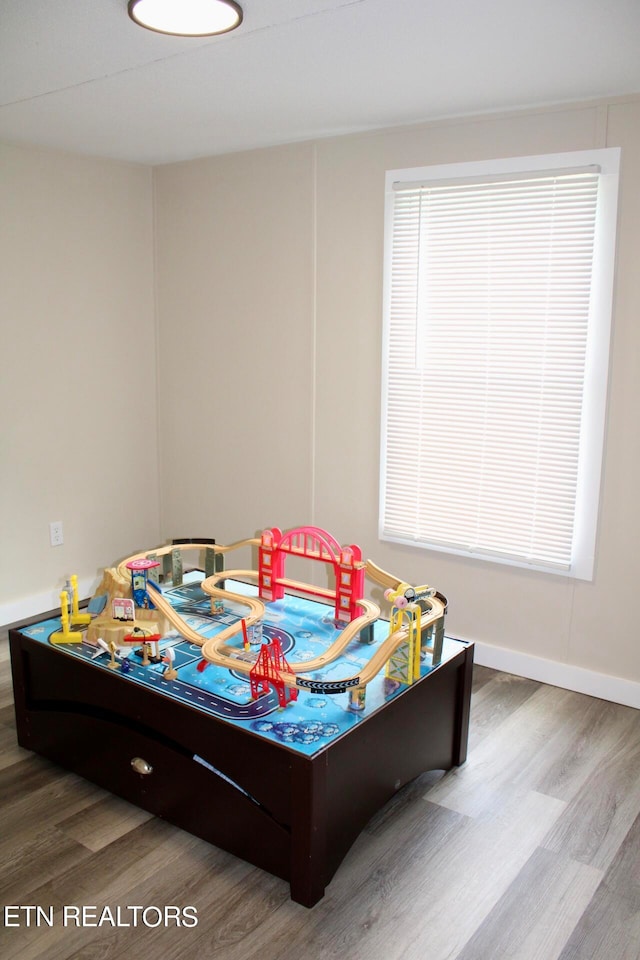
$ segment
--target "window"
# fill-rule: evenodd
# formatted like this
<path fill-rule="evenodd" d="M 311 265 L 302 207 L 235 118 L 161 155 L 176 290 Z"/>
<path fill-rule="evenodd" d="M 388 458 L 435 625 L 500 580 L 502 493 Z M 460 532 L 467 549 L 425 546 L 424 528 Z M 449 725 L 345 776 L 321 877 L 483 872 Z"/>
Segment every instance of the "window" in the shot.
<path fill-rule="evenodd" d="M 557 155 L 390 171 L 386 183 L 385 264 L 380 534 L 382 539 L 589 579 L 593 574 L 605 416 L 615 241 L 619 150 L 608 149 Z"/>

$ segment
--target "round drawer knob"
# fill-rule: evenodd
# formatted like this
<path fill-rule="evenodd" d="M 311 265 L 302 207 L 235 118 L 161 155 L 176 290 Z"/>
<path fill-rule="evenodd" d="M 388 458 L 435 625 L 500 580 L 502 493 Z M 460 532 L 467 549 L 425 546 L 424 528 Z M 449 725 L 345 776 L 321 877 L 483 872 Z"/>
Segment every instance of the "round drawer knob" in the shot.
<path fill-rule="evenodd" d="M 142 775 L 150 775 L 153 771 L 153 767 L 145 760 L 139 757 L 134 757 L 131 761 L 131 766 L 134 771 Z"/>

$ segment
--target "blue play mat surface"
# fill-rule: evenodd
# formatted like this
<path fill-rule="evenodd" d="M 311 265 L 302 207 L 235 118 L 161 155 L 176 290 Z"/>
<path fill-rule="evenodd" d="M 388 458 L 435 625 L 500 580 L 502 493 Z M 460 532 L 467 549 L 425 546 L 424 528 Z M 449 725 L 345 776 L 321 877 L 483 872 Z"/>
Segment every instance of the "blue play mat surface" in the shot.
<path fill-rule="evenodd" d="M 164 679 L 165 663 L 143 666 L 134 648 L 122 648 L 130 669 L 118 672 L 123 678 L 188 704 L 197 709 L 304 754 L 311 756 L 377 710 L 405 688 L 394 681 L 385 679 L 383 670 L 367 685 L 365 709 L 357 713 L 349 709 L 349 694 L 314 694 L 300 689 L 297 700 L 281 709 L 274 689 L 252 700 L 248 675 L 209 663 L 203 671 L 197 670 L 202 658 L 200 649 L 173 632 L 161 640 L 160 652 L 170 645 L 174 651 L 177 680 Z M 318 657 L 337 639 L 344 625 L 336 626 L 333 607 L 308 599 L 289 595 L 267 605 L 263 626 L 263 641 L 277 637 L 290 664 Z M 225 599 L 223 611 L 212 615 L 210 599 L 200 588 L 201 575 L 180 586 L 163 588 L 163 595 L 175 608 L 189 626 L 204 637 L 212 637 L 246 614 L 246 608 Z M 354 639 L 341 656 L 320 670 L 301 676 L 315 680 L 336 680 L 356 676 L 388 635 L 389 623 L 379 619 L 373 626 L 373 642 L 366 644 Z M 96 669 L 108 670 L 109 655 L 105 652 L 96 658 L 97 647 L 83 642 L 79 644 L 56 644 L 56 650 L 91 662 Z M 60 618 L 43 621 L 21 630 L 24 635 L 48 644 L 50 634 L 61 629 Z M 445 636 L 441 664 L 456 655 L 464 645 Z M 239 594 L 257 596 L 254 586 L 227 580 L 227 589 Z M 424 676 L 433 669 L 428 655 L 420 670 Z M 242 650 L 241 632 L 227 644 Z M 250 648 L 257 653 L 259 644 L 254 642 Z"/>

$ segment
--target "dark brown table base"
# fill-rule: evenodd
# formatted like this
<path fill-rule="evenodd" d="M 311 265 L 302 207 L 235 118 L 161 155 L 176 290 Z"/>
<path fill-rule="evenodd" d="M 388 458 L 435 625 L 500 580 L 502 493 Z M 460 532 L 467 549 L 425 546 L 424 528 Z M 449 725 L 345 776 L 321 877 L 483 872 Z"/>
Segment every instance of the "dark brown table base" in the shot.
<path fill-rule="evenodd" d="M 289 882 L 292 899 L 310 908 L 317 902 L 352 844 L 373 814 L 403 786 L 424 771 L 459 766 L 466 758 L 473 655 L 473 646 L 460 644 L 461 651 L 311 758 L 139 686 L 21 634 L 19 625 L 9 631 L 19 745 L 38 753 L 156 815 Z M 152 772 L 140 774 L 131 764 L 136 757 L 145 762 Z"/>

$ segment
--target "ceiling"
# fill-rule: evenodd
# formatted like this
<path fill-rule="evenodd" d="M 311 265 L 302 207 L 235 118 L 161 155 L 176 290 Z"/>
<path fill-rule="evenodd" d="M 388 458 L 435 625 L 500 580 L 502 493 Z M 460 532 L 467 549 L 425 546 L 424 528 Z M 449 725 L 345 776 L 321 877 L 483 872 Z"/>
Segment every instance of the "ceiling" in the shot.
<path fill-rule="evenodd" d="M 181 39 L 154 34 L 135 25 L 127 16 L 125 0 L 0 0 L 0 139 L 49 146 L 77 152 L 153 164 L 446 117 L 640 92 L 640 0 L 240 0 L 245 19 L 238 31 L 215 38 Z"/>

